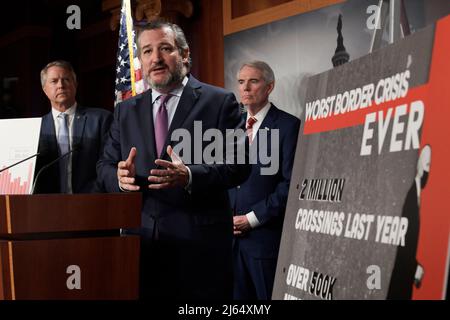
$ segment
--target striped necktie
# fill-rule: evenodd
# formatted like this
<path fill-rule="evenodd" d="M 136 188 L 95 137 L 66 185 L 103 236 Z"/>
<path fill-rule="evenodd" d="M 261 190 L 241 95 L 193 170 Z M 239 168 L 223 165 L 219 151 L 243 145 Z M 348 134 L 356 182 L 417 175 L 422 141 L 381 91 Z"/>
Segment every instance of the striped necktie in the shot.
<path fill-rule="evenodd" d="M 249 143 L 251 144 L 253 139 L 253 126 L 257 121 L 258 120 L 254 117 L 250 117 L 247 121 L 246 130 L 247 128 L 247 135 L 249 139 Z"/>

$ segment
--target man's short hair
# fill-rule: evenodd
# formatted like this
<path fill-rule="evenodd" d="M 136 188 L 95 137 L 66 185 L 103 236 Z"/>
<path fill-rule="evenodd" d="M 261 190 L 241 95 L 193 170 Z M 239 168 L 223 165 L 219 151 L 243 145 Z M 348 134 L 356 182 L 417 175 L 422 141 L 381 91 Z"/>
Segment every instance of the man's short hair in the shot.
<path fill-rule="evenodd" d="M 262 72 L 263 78 L 263 79 L 266 83 L 267 84 L 271 83 L 275 81 L 275 77 L 274 73 L 272 69 L 267 63 L 262 61 L 254 60 L 255 61 L 250 61 L 242 63 L 242 64 L 239 70 L 238 69 L 237 77 L 239 77 L 239 74 L 242 69 L 246 66 L 257 69 Z"/>
<path fill-rule="evenodd" d="M 140 57 L 141 51 L 140 43 L 139 39 L 141 34 L 145 31 L 152 30 L 164 29 L 165 28 L 170 29 L 174 33 L 175 43 L 181 56 L 187 50 L 189 50 L 189 45 L 187 41 L 184 33 L 182 29 L 178 25 L 168 22 L 161 20 L 154 20 L 138 28 L 136 40 L 137 44 L 137 56 Z M 191 59 L 189 56 L 188 62 L 186 66 L 189 70 L 191 66 Z"/>
<path fill-rule="evenodd" d="M 41 70 L 40 74 L 40 78 L 42 87 L 44 87 L 45 83 L 47 79 L 47 73 L 49 68 L 56 66 L 56 67 L 60 67 L 71 73 L 74 81 L 76 85 L 77 81 L 76 74 L 72 66 L 69 62 L 62 60 L 57 60 L 49 63 Z"/>

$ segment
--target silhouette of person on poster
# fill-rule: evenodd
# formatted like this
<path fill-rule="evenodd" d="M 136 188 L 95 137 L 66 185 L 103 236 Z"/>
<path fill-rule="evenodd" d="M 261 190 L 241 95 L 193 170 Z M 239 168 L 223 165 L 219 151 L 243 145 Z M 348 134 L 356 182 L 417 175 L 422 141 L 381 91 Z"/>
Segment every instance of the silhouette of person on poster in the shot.
<path fill-rule="evenodd" d="M 388 292 L 387 299 L 391 299 L 404 300 L 412 298 L 413 289 L 413 285 L 419 288 L 424 274 L 424 268 L 416 261 L 416 255 L 418 244 L 420 225 L 420 218 L 419 211 L 421 200 L 421 191 L 426 185 L 429 174 L 431 162 L 431 147 L 428 145 L 424 145 L 418 159 L 416 175 L 412 185 L 407 194 L 402 211 L 402 217 L 408 218 L 408 228 L 405 239 L 405 246 L 398 246 L 397 252 Z"/>

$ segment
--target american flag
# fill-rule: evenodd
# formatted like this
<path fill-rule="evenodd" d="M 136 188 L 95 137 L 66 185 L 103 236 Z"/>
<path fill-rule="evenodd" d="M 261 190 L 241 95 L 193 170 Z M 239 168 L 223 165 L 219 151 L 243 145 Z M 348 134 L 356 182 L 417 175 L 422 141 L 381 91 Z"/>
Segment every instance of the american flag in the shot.
<path fill-rule="evenodd" d="M 122 101 L 135 95 L 141 93 L 147 89 L 145 82 L 142 78 L 141 66 L 139 60 L 136 55 L 135 31 L 133 27 L 133 21 L 131 15 L 131 11 L 130 0 L 123 0 L 122 4 L 120 24 L 116 70 L 115 93 L 115 105 Z"/>

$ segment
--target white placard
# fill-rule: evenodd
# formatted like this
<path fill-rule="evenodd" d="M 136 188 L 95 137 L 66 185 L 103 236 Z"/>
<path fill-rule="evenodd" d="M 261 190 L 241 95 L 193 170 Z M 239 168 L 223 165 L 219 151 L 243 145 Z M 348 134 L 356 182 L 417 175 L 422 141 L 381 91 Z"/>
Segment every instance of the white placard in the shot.
<path fill-rule="evenodd" d="M 36 154 L 38 150 L 39 138 L 41 123 L 41 118 L 26 118 L 24 119 L 12 119 L 0 120 L 0 170 L 4 169 L 26 158 Z M 32 158 L 3 171 L 0 174 L 0 194 L 30 194 L 32 186 L 33 179 L 36 161 L 36 156 Z"/>

